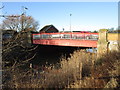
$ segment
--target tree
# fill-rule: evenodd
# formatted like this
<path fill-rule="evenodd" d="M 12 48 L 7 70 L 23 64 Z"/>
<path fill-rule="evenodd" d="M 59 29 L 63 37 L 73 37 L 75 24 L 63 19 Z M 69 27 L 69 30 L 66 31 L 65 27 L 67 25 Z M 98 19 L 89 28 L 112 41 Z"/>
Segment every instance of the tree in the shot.
<path fill-rule="evenodd" d="M 95 30 L 94 32 L 93 30 L 93 33 L 97 33 L 99 32 Z"/>
<path fill-rule="evenodd" d="M 24 16 L 26 15 L 16 16 L 15 15 L 13 16 L 5 17 L 5 20 L 3 20 L 2 26 L 0 26 L 1 29 L 7 29 L 19 31 L 11 38 L 6 40 L 2 40 L 2 70 L 0 70 L 3 74 L 2 73 L 3 82 L 4 82 L 2 86 L 5 87 L 5 86 L 7 87 L 9 86 L 7 78 L 10 76 L 10 79 L 14 79 L 13 80 L 15 79 L 11 77 L 13 77 L 17 78 L 18 76 L 17 77 L 16 73 L 21 72 L 21 68 L 25 67 L 30 67 L 29 66 L 30 63 L 36 55 L 36 50 L 38 46 L 36 45 L 30 45 L 29 47 L 27 40 L 27 34 L 30 33 L 26 31 L 32 31 L 37 30 L 38 24 L 38 22 L 34 20 L 31 16 Z M 16 86 L 16 82 L 15 83 L 11 83 Z M 28 72 L 29 70 L 29 68 L 28 68 Z M 26 70 L 27 70 L 27 69 L 23 69 Z"/>
<path fill-rule="evenodd" d="M 23 14 L 24 15 L 13 15 L 6 17 L 3 21 L 2 25 L 2 29 L 7 29 L 19 31 L 36 31 L 38 28 L 39 23 L 31 16 L 27 16 Z"/>

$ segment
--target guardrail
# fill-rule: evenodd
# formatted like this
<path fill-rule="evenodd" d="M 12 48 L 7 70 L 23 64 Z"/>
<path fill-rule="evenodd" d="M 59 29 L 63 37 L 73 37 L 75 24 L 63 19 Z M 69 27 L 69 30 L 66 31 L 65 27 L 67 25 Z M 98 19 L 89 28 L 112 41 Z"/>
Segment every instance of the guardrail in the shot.
<path fill-rule="evenodd" d="M 98 40 L 98 33 L 77 33 L 73 32 L 75 33 L 43 33 L 33 34 L 33 40 L 38 39 L 79 39 L 82 40 L 80 39 L 87 40 Z"/>

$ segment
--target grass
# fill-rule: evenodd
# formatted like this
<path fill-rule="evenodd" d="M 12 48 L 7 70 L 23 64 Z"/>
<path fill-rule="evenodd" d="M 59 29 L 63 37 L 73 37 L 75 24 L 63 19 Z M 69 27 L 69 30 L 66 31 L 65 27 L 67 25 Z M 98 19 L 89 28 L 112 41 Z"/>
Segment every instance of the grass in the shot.
<path fill-rule="evenodd" d="M 32 68 L 28 69 L 27 71 L 23 71 L 19 70 L 19 68 L 13 70 L 9 73 L 10 79 L 4 83 L 5 88 L 6 87 L 15 88 L 116 88 L 120 87 L 120 65 L 120 52 L 114 51 L 109 53 L 105 55 L 99 59 L 97 59 L 97 57 L 96 53 L 88 53 L 83 50 L 78 50 L 71 54 L 69 58 L 65 59 L 67 58 L 62 57 L 60 63 L 59 63 L 56 65 L 47 66 L 41 67 L 40 68 L 36 70 Z M 56 66 L 60 66 L 58 67 L 56 69 Z"/>

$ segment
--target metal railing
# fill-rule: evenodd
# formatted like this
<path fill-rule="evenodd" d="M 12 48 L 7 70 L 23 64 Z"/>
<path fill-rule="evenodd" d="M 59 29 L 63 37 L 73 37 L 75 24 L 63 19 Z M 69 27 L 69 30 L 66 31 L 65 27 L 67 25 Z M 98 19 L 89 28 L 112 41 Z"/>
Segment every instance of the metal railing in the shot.
<path fill-rule="evenodd" d="M 33 40 L 38 39 L 71 39 L 84 40 L 98 40 L 98 33 L 40 33 L 36 34 L 33 34 Z"/>

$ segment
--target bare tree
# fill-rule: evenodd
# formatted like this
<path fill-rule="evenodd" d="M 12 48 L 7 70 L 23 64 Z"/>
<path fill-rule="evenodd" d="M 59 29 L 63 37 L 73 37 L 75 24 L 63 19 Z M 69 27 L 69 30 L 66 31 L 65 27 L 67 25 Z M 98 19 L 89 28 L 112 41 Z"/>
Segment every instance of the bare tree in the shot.
<path fill-rule="evenodd" d="M 27 37 L 28 33 L 26 32 L 37 30 L 38 26 L 38 22 L 36 21 L 30 16 L 20 15 L 22 16 L 16 15 L 9 16 L 4 18 L 6 19 L 4 19 L 1 27 L 1 31 L 3 29 L 7 29 L 14 30 L 18 31 L 12 38 L 5 40 L 2 41 L 2 62 L 3 68 L 2 66 L 3 76 L 3 83 L 4 85 L 2 86 L 10 86 L 7 84 L 8 82 L 6 79 L 9 77 L 7 76 L 11 76 L 10 78 L 12 79 L 12 75 L 13 76 L 15 76 L 17 72 L 18 73 L 20 69 L 19 67 L 26 66 L 26 65 L 29 66 L 30 61 L 35 57 L 36 53 L 35 51 L 37 47 L 36 45 L 32 45 L 28 46 L 27 41 Z"/>
<path fill-rule="evenodd" d="M 36 31 L 38 29 L 38 25 L 39 25 L 37 21 L 31 16 L 27 16 L 23 14 L 21 15 L 15 15 L 7 16 L 3 21 L 2 25 L 2 29 L 7 29 L 21 31 Z"/>

